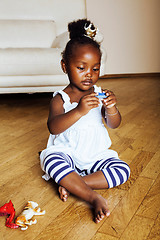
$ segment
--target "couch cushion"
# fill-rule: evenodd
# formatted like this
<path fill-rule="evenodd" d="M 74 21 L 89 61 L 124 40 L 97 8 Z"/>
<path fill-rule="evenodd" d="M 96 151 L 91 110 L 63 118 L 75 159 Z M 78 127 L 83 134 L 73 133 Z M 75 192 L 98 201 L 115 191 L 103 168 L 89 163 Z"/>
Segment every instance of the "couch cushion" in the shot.
<path fill-rule="evenodd" d="M 46 75 L 22 76 L 0 76 L 0 92 L 6 92 L 7 88 L 10 87 L 11 89 L 24 87 L 28 88 L 29 87 L 33 87 L 37 88 L 42 87 L 53 86 L 57 87 L 59 86 L 63 86 L 63 87 L 69 84 L 69 82 L 68 78 L 66 74 L 63 74 L 59 75 Z M 25 92 L 30 92 L 30 90 L 26 90 Z M 1 89 L 6 88 L 4 91 Z M 12 90 L 9 90 L 9 92 L 11 91 L 12 93 Z M 24 93 L 24 88 L 23 91 Z M 13 91 L 14 93 L 14 90 Z"/>
<path fill-rule="evenodd" d="M 14 19 L 16 20 L 20 19 L 29 20 L 52 20 L 56 22 L 57 30 L 57 34 L 59 34 L 67 30 L 67 26 L 68 22 L 72 21 L 75 19 L 83 18 L 86 17 L 85 4 L 85 0 L 0 0 L 0 19 L 5 20 L 10 20 Z"/>
<path fill-rule="evenodd" d="M 8 76 L 15 75 L 42 75 L 62 74 L 61 65 L 60 66 L 61 57 L 61 53 L 63 49 L 45 48 L 40 48 L 42 49 L 36 48 L 15 49 L 9 48 L 11 49 L 0 49 L 0 75 Z"/>
<path fill-rule="evenodd" d="M 0 20 L 0 48 L 49 48 L 53 45 L 52 44 L 56 37 L 56 27 L 54 22 L 52 21 L 40 21 L 32 20 L 34 21 L 28 20 L 30 21 L 20 20 Z"/>

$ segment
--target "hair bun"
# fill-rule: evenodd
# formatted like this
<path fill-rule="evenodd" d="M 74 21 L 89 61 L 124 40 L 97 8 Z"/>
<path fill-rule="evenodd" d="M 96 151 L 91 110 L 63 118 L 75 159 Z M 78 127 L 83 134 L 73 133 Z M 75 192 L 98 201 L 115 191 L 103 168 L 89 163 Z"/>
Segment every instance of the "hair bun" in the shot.
<path fill-rule="evenodd" d="M 86 33 L 86 28 L 90 26 L 91 24 L 91 29 L 96 29 L 92 23 L 90 23 L 92 22 L 86 19 L 79 19 L 78 21 L 74 21 L 68 24 L 68 30 L 70 34 L 70 39 L 78 38 L 83 36 L 87 36 Z"/>
<path fill-rule="evenodd" d="M 77 47 L 88 45 L 90 45 L 96 48 L 99 52 L 100 56 L 102 55 L 100 47 L 100 44 L 103 39 L 103 37 L 100 33 L 98 29 L 90 21 L 86 19 L 79 19 L 76 21 L 70 22 L 68 25 L 68 29 L 70 40 L 68 41 L 64 50 L 62 53 L 62 57 L 63 61 L 67 64 L 69 64 L 70 59 L 72 58 Z"/>

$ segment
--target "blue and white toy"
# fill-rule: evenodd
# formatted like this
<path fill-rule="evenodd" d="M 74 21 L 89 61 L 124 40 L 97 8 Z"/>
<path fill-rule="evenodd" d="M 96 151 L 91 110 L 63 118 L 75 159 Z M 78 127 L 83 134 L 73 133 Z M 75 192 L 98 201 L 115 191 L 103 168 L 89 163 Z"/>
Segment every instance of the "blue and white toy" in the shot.
<path fill-rule="evenodd" d="M 96 95 L 97 98 L 102 99 L 107 98 L 106 94 L 102 92 L 103 93 L 98 93 L 97 97 Z"/>

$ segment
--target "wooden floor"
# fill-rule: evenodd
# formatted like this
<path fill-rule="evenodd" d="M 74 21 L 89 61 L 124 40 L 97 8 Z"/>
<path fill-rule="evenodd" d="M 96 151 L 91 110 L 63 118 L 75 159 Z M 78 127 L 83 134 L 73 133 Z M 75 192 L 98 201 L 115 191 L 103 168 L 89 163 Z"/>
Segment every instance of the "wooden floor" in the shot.
<path fill-rule="evenodd" d="M 52 96 L 51 94 L 13 95 L 0 95 L 0 203 L 0 207 L 11 199 L 14 205 L 16 212 L 16 216 L 19 215 L 28 200 L 36 201 L 42 209 L 46 210 L 45 216 L 36 216 L 37 224 L 30 226 L 25 232 L 19 229 L 13 230 L 5 227 L 6 216 L 0 217 L 0 240 L 41 240 L 45 239 L 68 240 L 115 240 L 119 239 L 124 240 L 154 240 L 160 239 L 160 128 L 160 104 L 159 100 L 160 92 L 160 79 L 148 77 L 145 78 L 125 78 L 106 80 L 100 80 L 99 85 L 114 91 L 118 99 L 118 106 L 123 118 L 122 123 L 118 129 L 113 130 L 109 129 L 109 133 L 112 140 L 112 149 L 117 151 L 121 159 L 125 160 L 130 165 L 131 171 L 131 176 L 127 183 L 119 187 L 107 190 L 97 191 L 107 199 L 111 213 L 110 217 L 98 224 L 94 224 L 91 208 L 85 203 L 71 195 L 66 203 L 62 202 L 58 197 L 56 184 L 52 181 L 46 182 L 41 178 L 42 174 L 39 163 L 38 151 L 45 148 L 48 136 L 48 132 L 46 124 L 47 119 L 49 102 Z"/>

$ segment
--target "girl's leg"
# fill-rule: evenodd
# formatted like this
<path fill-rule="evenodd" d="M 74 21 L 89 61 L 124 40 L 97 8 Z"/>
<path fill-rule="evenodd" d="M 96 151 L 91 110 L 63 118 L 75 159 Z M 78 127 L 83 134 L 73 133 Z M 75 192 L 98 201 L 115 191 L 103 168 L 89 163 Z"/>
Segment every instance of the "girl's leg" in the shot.
<path fill-rule="evenodd" d="M 124 183 L 128 180 L 130 173 L 130 169 L 128 165 L 124 162 L 118 159 L 114 158 L 109 158 L 111 159 L 97 161 L 91 169 L 87 171 L 89 175 L 84 176 L 83 178 L 86 184 L 93 189 L 98 189 L 111 188 L 120 185 Z"/>
<path fill-rule="evenodd" d="M 91 169 L 87 171 L 88 173 L 88 175 L 84 176 L 83 179 L 86 184 L 92 189 L 102 189 L 111 188 L 120 185 L 124 183 L 128 180 L 130 173 L 130 169 L 128 165 L 124 162 L 118 159 L 114 158 L 109 158 L 111 159 L 105 160 L 97 161 Z M 61 188 L 60 190 L 63 200 L 66 201 L 69 194 L 67 190 L 65 188 Z"/>
<path fill-rule="evenodd" d="M 85 176 L 83 177 L 83 181 L 92 189 L 106 189 L 108 188 L 108 184 L 104 175 L 102 171 L 99 171 Z M 69 193 L 64 187 L 60 186 L 59 185 L 59 190 L 60 198 L 64 201 L 66 201 L 69 195 Z"/>
<path fill-rule="evenodd" d="M 104 175 L 102 171 L 99 171 L 85 176 L 83 177 L 83 181 L 92 189 L 106 189 L 108 188 L 108 184 Z M 64 187 L 60 186 L 59 188 L 60 198 L 64 201 L 66 201 L 69 195 L 69 193 Z"/>
<path fill-rule="evenodd" d="M 95 222 L 97 223 L 102 220 L 103 216 L 107 216 L 110 214 L 108 208 L 106 199 L 105 199 L 97 193 L 92 190 L 84 181 L 83 178 L 78 175 L 74 170 L 74 165 L 72 160 L 69 156 L 62 153 L 54 153 L 47 156 L 44 162 L 44 168 L 45 172 L 49 174 L 60 186 L 59 191 L 63 192 L 62 195 L 67 195 L 68 191 L 69 192 L 86 201 L 92 205 L 94 209 L 95 215 Z"/>
<path fill-rule="evenodd" d="M 107 189 L 108 187 L 108 182 L 107 182 L 105 177 L 102 171 L 101 170 L 94 173 L 87 175 L 83 177 L 84 182 L 91 188 L 94 189 Z"/>
<path fill-rule="evenodd" d="M 110 214 L 107 203 L 107 200 L 105 199 L 100 195 L 94 191 L 84 182 L 83 178 L 79 176 L 76 172 L 73 172 L 69 174 L 60 181 L 60 185 L 71 193 L 85 201 L 89 203 L 93 206 L 94 210 L 95 220 L 96 223 L 100 222 L 105 216 L 109 216 Z"/>
<path fill-rule="evenodd" d="M 50 177 L 54 179 L 56 183 L 58 183 L 59 184 L 60 180 L 65 176 L 74 171 L 74 165 L 73 161 L 70 157 L 70 156 L 61 152 L 54 153 L 50 154 L 48 154 L 44 161 L 44 169 L 46 173 L 50 175 Z M 69 192 L 63 187 L 59 185 L 59 190 L 60 198 L 62 201 L 66 201 L 69 195 Z"/>

